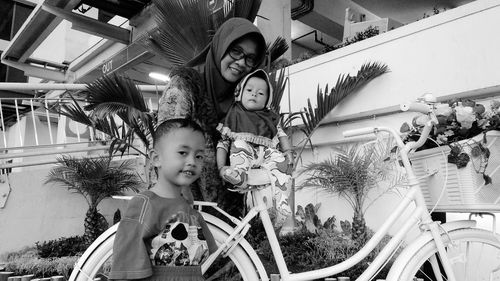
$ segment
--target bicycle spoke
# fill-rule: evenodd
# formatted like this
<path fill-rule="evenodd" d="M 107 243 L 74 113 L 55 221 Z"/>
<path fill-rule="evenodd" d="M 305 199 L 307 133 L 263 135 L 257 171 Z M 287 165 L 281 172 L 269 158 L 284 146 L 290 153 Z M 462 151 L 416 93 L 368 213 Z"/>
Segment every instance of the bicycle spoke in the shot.
<path fill-rule="evenodd" d="M 462 229 L 448 233 L 452 242 L 447 242 L 446 248 L 447 256 L 457 281 L 485 281 L 498 280 L 500 277 L 500 241 L 498 237 L 487 231 L 478 229 Z M 415 278 L 421 278 L 425 281 L 448 280 L 447 276 L 439 262 L 435 269 L 432 269 L 430 259 L 438 253 L 434 241 L 430 241 L 410 258 L 407 264 L 399 276 L 397 280 L 404 281 L 411 281 Z"/>

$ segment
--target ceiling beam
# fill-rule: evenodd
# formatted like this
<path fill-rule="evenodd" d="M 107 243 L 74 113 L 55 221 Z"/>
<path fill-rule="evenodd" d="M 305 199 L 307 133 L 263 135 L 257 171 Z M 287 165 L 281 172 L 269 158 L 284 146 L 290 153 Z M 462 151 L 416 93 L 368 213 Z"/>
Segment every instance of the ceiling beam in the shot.
<path fill-rule="evenodd" d="M 65 81 L 67 75 L 71 74 L 64 71 L 53 70 L 46 68 L 34 66 L 26 63 L 21 63 L 5 59 L 2 59 L 2 63 L 9 66 L 13 67 L 22 71 L 24 71 L 24 75 L 30 77 L 36 77 L 53 81 L 58 81 L 60 82 Z"/>
<path fill-rule="evenodd" d="M 118 42 L 129 45 L 130 41 L 130 30 L 116 26 L 106 23 L 101 22 L 97 20 L 78 14 L 53 6 L 47 4 L 43 4 L 42 9 L 58 17 L 66 20 L 72 23 L 72 28 L 77 30 Z"/>
<path fill-rule="evenodd" d="M 42 2 L 49 2 L 53 5 L 65 9 L 73 9 L 81 0 L 46 0 L 40 2 L 33 10 L 27 19 L 23 24 L 1 56 L 1 60 L 8 58 L 22 63 L 26 61 L 38 47 L 56 27 L 62 20 L 47 12 L 42 9 Z"/>

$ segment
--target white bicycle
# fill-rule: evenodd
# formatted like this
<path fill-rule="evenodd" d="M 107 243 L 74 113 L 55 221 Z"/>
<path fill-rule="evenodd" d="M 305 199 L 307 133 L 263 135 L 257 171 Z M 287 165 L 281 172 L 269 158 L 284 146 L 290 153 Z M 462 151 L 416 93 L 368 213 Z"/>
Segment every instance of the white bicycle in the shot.
<path fill-rule="evenodd" d="M 436 120 L 432 104 L 414 103 L 402 106 L 402 110 L 422 112 L 428 115 L 429 119 L 419 140 L 404 144 L 397 132 L 390 128 L 383 127 L 359 129 L 345 132 L 346 137 L 377 133 L 383 131 L 388 132 L 393 135 L 399 148 L 399 155 L 407 173 L 409 186 L 408 191 L 397 207 L 373 236 L 357 253 L 341 263 L 324 268 L 305 272 L 295 273 L 289 272 L 263 198 L 264 191 L 249 191 L 256 204 L 241 220 L 231 216 L 212 203 L 206 202 L 196 202 L 219 246 L 217 252 L 211 255 L 202 267 L 204 272 L 209 271 L 211 275 L 210 280 L 227 280 L 227 276 L 217 279 L 217 270 L 230 268 L 236 272 L 233 280 L 253 281 L 270 279 L 257 253 L 244 238 L 250 227 L 249 222 L 258 215 L 261 219 L 279 271 L 281 280 L 288 281 L 314 280 L 336 275 L 360 262 L 374 250 L 398 219 L 404 217 L 404 223 L 357 280 L 360 281 L 371 280 L 400 247 L 405 236 L 414 226 L 418 226 L 421 231 L 416 239 L 402 250 L 395 260 L 385 280 L 390 281 L 412 281 L 417 276 L 426 280 L 450 280 L 455 281 L 500 280 L 500 237 L 492 232 L 476 228 L 473 220 L 455 221 L 441 224 L 432 220 L 420 188 L 409 161 L 408 153 L 424 143 Z M 117 226 L 115 225 L 102 234 L 86 251 L 77 263 L 70 277 L 70 281 L 89 281 L 104 276 L 112 254 L 112 248 Z M 203 211 L 207 207 L 213 208 L 229 219 L 234 225 L 232 226 L 216 217 Z M 430 269 L 424 271 L 424 266 Z"/>

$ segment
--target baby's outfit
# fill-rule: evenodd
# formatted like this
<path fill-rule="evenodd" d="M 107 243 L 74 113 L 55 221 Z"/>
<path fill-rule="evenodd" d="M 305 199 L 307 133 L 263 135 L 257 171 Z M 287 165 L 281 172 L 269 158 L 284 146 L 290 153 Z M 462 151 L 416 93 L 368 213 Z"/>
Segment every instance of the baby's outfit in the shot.
<path fill-rule="evenodd" d="M 240 83 L 236 89 L 236 97 L 226 116 L 217 128 L 222 138 L 216 147 L 228 150 L 230 168 L 237 173 L 239 181 L 234 186 L 236 191 L 244 192 L 254 188 L 260 188 L 269 187 L 273 189 L 273 204 L 278 212 L 285 218 L 290 215 L 291 211 L 288 202 L 289 189 L 288 184 L 291 178 L 289 164 L 285 156 L 278 148 L 280 137 L 287 136 L 278 125 L 280 116 L 268 108 L 272 100 L 272 86 L 266 73 L 262 70 L 257 70 L 246 76 Z M 241 103 L 242 91 L 247 80 L 255 74 L 260 71 L 259 77 L 265 77 L 269 90 L 269 96 L 266 108 L 255 111 L 248 111 Z M 269 179 L 270 183 L 264 179 L 260 180 L 268 184 L 255 186 L 248 183 L 248 176 L 256 173 L 249 173 L 251 169 L 260 169 L 265 172 L 260 174 Z M 253 182 L 259 182 L 259 179 L 250 179 Z"/>
<path fill-rule="evenodd" d="M 113 259 L 109 279 L 137 279 L 171 281 L 175 280 L 196 281 L 204 280 L 201 271 L 201 265 L 211 252 L 215 251 L 217 247 L 214 239 L 200 213 L 195 210 L 182 198 L 176 199 L 161 197 L 148 190 L 133 197 L 129 203 L 127 210 L 119 225 L 113 247 Z"/>

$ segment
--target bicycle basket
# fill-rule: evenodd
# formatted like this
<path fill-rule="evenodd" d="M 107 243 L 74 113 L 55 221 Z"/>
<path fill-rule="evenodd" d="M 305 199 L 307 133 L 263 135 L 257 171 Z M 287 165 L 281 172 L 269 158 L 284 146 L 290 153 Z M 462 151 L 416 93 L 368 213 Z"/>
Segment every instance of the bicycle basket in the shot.
<path fill-rule="evenodd" d="M 436 205 L 435 211 L 454 212 L 463 212 L 500 211 L 500 131 L 491 131 L 486 134 L 486 142 L 483 142 L 483 133 L 477 136 L 468 140 L 464 140 L 457 143 L 462 149 L 466 153 L 470 156 L 470 160 L 465 167 L 459 168 L 454 164 L 448 163 L 448 157 L 451 148 L 447 146 L 419 151 L 410 156 L 411 162 L 423 192 L 428 208 L 431 209 Z M 480 143 L 490 150 L 490 155 L 488 160 L 481 161 L 480 157 L 470 151 Z M 491 184 L 485 185 L 482 171 L 493 179 Z M 441 196 L 443 186 L 445 190 Z M 429 175 L 436 170 L 435 174 Z"/>

